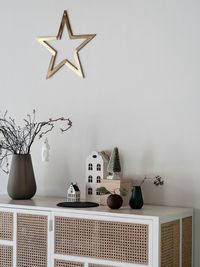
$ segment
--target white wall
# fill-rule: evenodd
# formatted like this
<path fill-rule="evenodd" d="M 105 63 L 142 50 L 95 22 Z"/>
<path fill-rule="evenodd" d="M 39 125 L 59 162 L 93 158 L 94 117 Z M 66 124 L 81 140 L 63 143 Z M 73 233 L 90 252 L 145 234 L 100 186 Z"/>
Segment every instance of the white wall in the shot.
<path fill-rule="evenodd" d="M 139 179 L 146 175 L 161 174 L 165 179 L 165 186 L 159 189 L 150 184 L 144 186 L 143 190 L 145 202 L 172 205 L 191 206 L 196 208 L 195 233 L 195 267 L 199 266 L 200 231 L 199 227 L 200 215 L 200 163 L 200 122 L 199 115 L 200 81 L 199 77 L 200 63 L 200 37 L 199 33 L 200 17 L 200 2 L 196 0 L 149 0 L 86 0 L 82 1 L 72 0 L 14 1 L 1 1 L 0 16 L 1 47 L 0 82 L 1 111 L 7 110 L 19 120 L 28 112 L 36 108 L 38 120 L 61 116 L 69 116 L 73 122 L 73 127 L 68 133 L 61 135 L 57 129 L 49 137 L 52 154 L 50 164 L 43 164 L 40 159 L 41 141 L 37 141 L 33 146 L 32 153 L 39 194 L 65 196 L 66 186 L 71 180 L 78 181 L 83 191 L 85 181 L 84 172 L 85 158 L 93 150 L 111 150 L 116 144 L 121 151 L 124 177 Z M 68 10 L 74 34 L 97 33 L 97 37 L 81 51 L 80 55 L 87 79 L 81 79 L 65 67 L 49 80 L 44 80 L 50 58 L 49 52 L 36 42 L 36 37 L 43 35 L 56 35 L 64 9 Z M 1 172 L 0 193 L 6 193 L 7 177 Z"/>

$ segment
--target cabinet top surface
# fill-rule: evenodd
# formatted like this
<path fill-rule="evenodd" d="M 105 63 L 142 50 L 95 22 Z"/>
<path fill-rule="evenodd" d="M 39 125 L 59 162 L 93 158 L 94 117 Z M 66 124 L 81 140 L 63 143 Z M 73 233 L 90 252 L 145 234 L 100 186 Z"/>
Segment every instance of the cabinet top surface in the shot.
<path fill-rule="evenodd" d="M 127 207 L 123 207 L 118 210 L 112 210 L 105 206 L 101 206 L 94 208 L 62 208 L 57 206 L 57 203 L 66 201 L 66 198 L 52 197 L 36 197 L 30 200 L 13 200 L 6 196 L 0 196 L 0 208 L 12 208 L 34 210 L 52 211 L 57 212 L 71 213 L 88 214 L 110 216 L 114 216 L 142 218 L 156 218 L 163 219 L 176 216 L 181 217 L 191 216 L 193 212 L 193 208 L 173 207 L 169 206 L 149 205 L 144 205 L 142 209 L 137 210 Z"/>

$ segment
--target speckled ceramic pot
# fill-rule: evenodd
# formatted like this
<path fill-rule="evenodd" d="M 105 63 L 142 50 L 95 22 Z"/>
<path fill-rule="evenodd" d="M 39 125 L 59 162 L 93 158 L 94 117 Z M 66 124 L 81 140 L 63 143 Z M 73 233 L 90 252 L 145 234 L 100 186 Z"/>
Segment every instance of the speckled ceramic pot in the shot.
<path fill-rule="evenodd" d="M 11 164 L 7 188 L 8 194 L 12 199 L 30 199 L 35 195 L 37 187 L 36 188 L 36 184 L 32 163 L 31 157 L 30 153 L 25 155 L 13 155 Z"/>

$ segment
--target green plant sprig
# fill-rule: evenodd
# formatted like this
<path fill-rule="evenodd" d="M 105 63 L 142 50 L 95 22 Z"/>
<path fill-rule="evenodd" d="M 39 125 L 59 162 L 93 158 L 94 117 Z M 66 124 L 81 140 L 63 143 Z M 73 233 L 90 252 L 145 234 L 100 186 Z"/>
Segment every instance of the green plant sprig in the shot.
<path fill-rule="evenodd" d="M 125 188 L 117 188 L 112 191 L 110 191 L 105 187 L 100 187 L 96 189 L 97 190 L 95 191 L 100 193 L 100 195 L 115 194 L 116 194 L 116 191 L 119 190 L 119 192 L 120 192 L 122 196 L 126 196 L 128 192 Z"/>

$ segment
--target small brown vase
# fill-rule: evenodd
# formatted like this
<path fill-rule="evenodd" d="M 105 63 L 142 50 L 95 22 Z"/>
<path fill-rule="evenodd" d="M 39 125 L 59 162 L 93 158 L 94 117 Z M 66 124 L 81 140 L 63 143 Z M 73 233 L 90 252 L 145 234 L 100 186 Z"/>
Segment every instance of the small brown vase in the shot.
<path fill-rule="evenodd" d="M 107 204 L 109 208 L 114 209 L 118 209 L 122 206 L 123 202 L 123 200 L 121 196 L 117 194 L 110 194 L 112 195 L 108 196 L 107 200 Z"/>
<path fill-rule="evenodd" d="M 31 156 L 30 154 L 20 155 L 16 155 L 14 154 L 12 158 L 12 162 L 11 163 L 9 176 L 7 188 L 8 194 L 12 199 L 30 199 L 35 195 L 36 191 L 36 184 L 32 163 Z"/>

